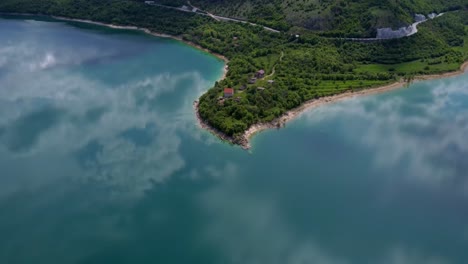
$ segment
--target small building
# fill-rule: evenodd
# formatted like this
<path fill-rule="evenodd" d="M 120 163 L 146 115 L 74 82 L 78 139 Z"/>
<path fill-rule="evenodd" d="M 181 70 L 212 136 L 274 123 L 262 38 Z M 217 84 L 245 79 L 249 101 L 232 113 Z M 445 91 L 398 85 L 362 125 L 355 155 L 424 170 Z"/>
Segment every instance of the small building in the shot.
<path fill-rule="evenodd" d="M 265 75 L 265 71 L 262 69 L 258 71 L 257 72 L 255 76 L 258 78 L 263 78 Z"/>
<path fill-rule="evenodd" d="M 241 101 L 241 97 L 237 97 L 234 99 L 236 102 L 240 102 Z"/>
<path fill-rule="evenodd" d="M 239 90 L 241 90 L 242 91 L 247 89 L 247 85 L 243 84 L 245 85 L 241 85 L 239 88 Z"/>
<path fill-rule="evenodd" d="M 276 82 L 273 80 L 269 80 L 266 82 L 270 85 L 272 85 Z"/>
<path fill-rule="evenodd" d="M 252 77 L 249 81 L 249 84 L 255 84 L 257 80 L 257 78 L 256 77 Z"/>
<path fill-rule="evenodd" d="M 189 11 L 190 10 L 188 6 L 184 5 L 180 8 L 183 10 Z"/>
<path fill-rule="evenodd" d="M 232 88 L 224 88 L 224 98 L 229 98 L 233 96 L 234 94 L 234 89 Z"/>
<path fill-rule="evenodd" d="M 193 6 L 192 12 L 196 13 L 198 10 L 198 8 L 194 7 Z"/>
<path fill-rule="evenodd" d="M 156 2 L 152 1 L 146 1 L 143 3 L 150 5 L 154 4 Z"/>
<path fill-rule="evenodd" d="M 266 89 L 263 87 L 257 87 L 257 90 L 259 91 L 263 91 Z"/>

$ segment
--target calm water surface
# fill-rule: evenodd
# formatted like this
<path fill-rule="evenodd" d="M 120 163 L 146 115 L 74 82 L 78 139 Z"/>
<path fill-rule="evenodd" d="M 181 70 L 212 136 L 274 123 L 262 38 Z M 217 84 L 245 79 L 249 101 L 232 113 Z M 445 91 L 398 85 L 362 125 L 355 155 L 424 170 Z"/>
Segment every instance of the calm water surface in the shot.
<path fill-rule="evenodd" d="M 410 88 L 379 95 L 353 99 L 309 111 L 283 129 L 268 131 L 254 138 L 251 153 L 223 143 L 197 126 L 192 107 L 193 101 L 215 82 L 222 72 L 223 63 L 215 58 L 178 42 L 146 36 L 138 33 L 62 23 L 27 20 L 0 19 L 0 263 L 89 263 L 312 264 L 461 264 L 468 263 L 468 75 L 449 79 L 417 83 Z"/>

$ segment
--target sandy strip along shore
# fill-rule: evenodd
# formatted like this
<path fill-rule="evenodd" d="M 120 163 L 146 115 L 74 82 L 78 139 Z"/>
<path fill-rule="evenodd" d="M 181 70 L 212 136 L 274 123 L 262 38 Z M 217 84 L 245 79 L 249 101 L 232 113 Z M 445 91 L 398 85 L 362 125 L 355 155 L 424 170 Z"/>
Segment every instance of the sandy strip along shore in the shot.
<path fill-rule="evenodd" d="M 306 102 L 294 109 L 288 111 L 280 117 L 270 122 L 257 124 L 250 127 L 243 135 L 244 138 L 242 146 L 245 150 L 250 148 L 250 139 L 256 134 L 264 130 L 274 128 L 279 128 L 289 121 L 297 117 L 305 111 L 317 107 L 327 104 L 332 103 L 359 96 L 376 94 L 390 91 L 401 88 L 408 84 L 407 82 L 402 80 L 388 85 L 366 89 L 354 92 L 347 92 L 332 96 L 315 99 Z M 415 77 L 413 81 L 420 81 L 454 77 L 465 73 L 468 69 L 468 61 L 462 65 L 458 71 L 450 72 L 434 75 L 424 75 Z"/>

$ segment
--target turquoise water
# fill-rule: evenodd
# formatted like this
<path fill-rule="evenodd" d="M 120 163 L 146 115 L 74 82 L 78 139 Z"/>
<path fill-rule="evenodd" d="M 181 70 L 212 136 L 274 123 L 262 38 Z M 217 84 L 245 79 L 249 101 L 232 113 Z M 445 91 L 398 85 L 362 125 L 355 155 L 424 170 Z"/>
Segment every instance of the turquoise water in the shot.
<path fill-rule="evenodd" d="M 376 263 L 389 264 L 462 264 L 468 262 L 468 88 L 468 75 L 448 79 L 417 83 L 408 88 L 379 95 L 356 98 L 311 110 L 287 125 L 286 129 L 266 131 L 254 138 L 251 153 L 223 143 L 197 126 L 192 106 L 193 101 L 215 82 L 222 72 L 223 63 L 214 57 L 172 40 L 160 39 L 129 31 L 118 31 L 88 26 L 26 20 L 0 19 L 0 263 L 111 263 L 346 264 Z"/>

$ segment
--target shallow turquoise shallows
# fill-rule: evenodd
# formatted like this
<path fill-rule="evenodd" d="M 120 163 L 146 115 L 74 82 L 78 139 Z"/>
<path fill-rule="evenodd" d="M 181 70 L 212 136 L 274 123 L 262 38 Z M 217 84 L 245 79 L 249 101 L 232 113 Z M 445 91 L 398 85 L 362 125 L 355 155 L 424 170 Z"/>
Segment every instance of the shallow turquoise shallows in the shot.
<path fill-rule="evenodd" d="M 250 153 L 222 142 L 197 126 L 192 103 L 222 75 L 223 62 L 210 55 L 173 40 L 161 39 L 130 31 L 121 31 L 92 26 L 23 19 L 0 19 L 0 263 L 95 264 L 144 263 L 180 264 L 468 264 L 468 74 L 449 79 L 416 83 L 410 87 L 383 94 L 356 98 L 310 110 L 282 129 L 263 132 L 253 139 Z"/>

